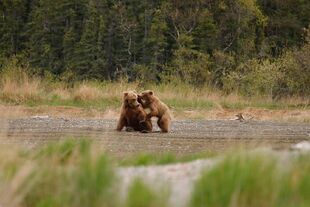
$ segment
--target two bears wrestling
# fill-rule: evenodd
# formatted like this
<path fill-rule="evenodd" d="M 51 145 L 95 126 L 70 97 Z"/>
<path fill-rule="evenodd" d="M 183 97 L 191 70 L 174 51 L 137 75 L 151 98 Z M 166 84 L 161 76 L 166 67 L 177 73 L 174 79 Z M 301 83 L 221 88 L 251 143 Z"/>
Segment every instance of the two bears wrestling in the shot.
<path fill-rule="evenodd" d="M 127 131 L 138 131 L 146 133 L 152 131 L 152 124 L 151 117 L 157 117 L 158 119 L 157 123 L 162 132 L 169 132 L 171 123 L 171 118 L 168 106 L 166 104 L 159 100 L 159 98 L 155 96 L 153 91 L 148 90 L 139 94 L 134 91 L 128 91 L 123 93 L 123 102 L 121 110 L 121 113 L 116 130 L 121 131 L 125 126 Z M 151 111 L 148 113 L 146 113 L 144 109 L 148 109 Z"/>

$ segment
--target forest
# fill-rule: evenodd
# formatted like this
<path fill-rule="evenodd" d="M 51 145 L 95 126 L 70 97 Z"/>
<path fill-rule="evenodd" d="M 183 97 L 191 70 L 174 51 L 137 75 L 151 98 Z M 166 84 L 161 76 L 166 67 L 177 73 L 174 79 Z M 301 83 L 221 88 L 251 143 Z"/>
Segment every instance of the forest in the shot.
<path fill-rule="evenodd" d="M 266 95 L 275 99 L 290 96 L 310 97 L 310 0 L 195 0 L 191 1 L 179 0 L 49 0 L 0 0 L 0 73 L 5 73 L 12 61 L 28 69 L 27 73 L 40 77 L 52 76 L 57 81 L 71 82 L 88 80 L 115 81 L 125 77 L 130 81 L 137 81 L 157 83 L 184 83 L 198 88 L 204 86 L 221 91 L 226 94 L 234 92 L 245 96 Z"/>

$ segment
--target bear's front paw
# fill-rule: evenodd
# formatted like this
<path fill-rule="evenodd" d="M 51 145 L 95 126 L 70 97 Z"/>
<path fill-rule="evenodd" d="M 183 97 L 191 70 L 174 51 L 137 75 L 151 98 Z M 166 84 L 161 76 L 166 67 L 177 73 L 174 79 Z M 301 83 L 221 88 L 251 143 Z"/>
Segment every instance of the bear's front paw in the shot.
<path fill-rule="evenodd" d="M 139 123 L 140 127 L 142 128 L 146 128 L 147 126 L 146 120 L 141 120 Z"/>

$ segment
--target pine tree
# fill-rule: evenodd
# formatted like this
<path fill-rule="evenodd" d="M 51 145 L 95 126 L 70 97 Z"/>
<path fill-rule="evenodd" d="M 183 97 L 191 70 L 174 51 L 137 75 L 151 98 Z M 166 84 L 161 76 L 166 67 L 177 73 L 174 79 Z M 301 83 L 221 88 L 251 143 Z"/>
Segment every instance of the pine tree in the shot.
<path fill-rule="evenodd" d="M 0 3 L 0 57 L 9 57 L 18 53 L 24 48 L 24 41 L 25 39 L 24 34 L 25 30 L 25 26 L 27 19 L 28 14 L 27 9 L 28 1 L 18 0 L 2 0 Z"/>

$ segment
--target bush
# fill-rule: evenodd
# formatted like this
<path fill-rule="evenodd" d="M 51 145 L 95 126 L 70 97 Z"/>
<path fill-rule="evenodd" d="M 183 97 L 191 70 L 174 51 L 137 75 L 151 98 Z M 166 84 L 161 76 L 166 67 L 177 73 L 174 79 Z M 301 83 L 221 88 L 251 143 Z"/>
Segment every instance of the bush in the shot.
<path fill-rule="evenodd" d="M 300 49 L 296 50 L 291 53 L 289 53 L 283 58 L 285 59 L 290 57 L 294 59 L 295 63 L 290 69 L 287 73 L 288 79 L 289 77 L 288 83 L 289 87 L 294 94 L 302 96 L 310 96 L 310 43 L 310 27 L 308 30 L 306 41 L 307 41 L 305 45 Z"/>
<path fill-rule="evenodd" d="M 236 61 L 233 55 L 228 54 L 217 50 L 218 51 L 214 51 L 212 57 L 212 86 L 216 88 L 223 89 L 223 83 L 225 76 L 235 69 L 236 65 Z"/>
<path fill-rule="evenodd" d="M 235 91 L 245 96 L 273 96 L 279 83 L 283 77 L 284 74 L 281 72 L 278 64 L 269 60 L 265 60 L 261 62 L 255 59 L 248 61 L 243 64 L 239 65 L 236 70 L 228 74 L 224 79 L 224 86 L 223 88 L 226 93 L 231 93 Z"/>
<path fill-rule="evenodd" d="M 310 93 L 310 50 L 310 31 L 307 40 L 309 41 L 300 49 L 285 52 L 282 56 L 274 60 L 267 59 L 263 60 L 253 59 L 240 64 L 236 69 L 225 76 L 223 82 L 223 88 L 226 93 L 231 93 L 236 91 L 245 96 L 269 96 L 275 99 L 287 96 L 294 96 L 309 97 Z"/>
<path fill-rule="evenodd" d="M 167 81 L 172 82 L 181 80 L 181 82 L 191 84 L 195 86 L 199 86 L 208 85 L 211 79 L 210 66 L 210 61 L 208 55 L 191 49 L 181 47 L 181 48 L 175 51 L 173 60 L 171 66 L 164 72 L 166 72 L 163 76 L 163 81 Z"/>

